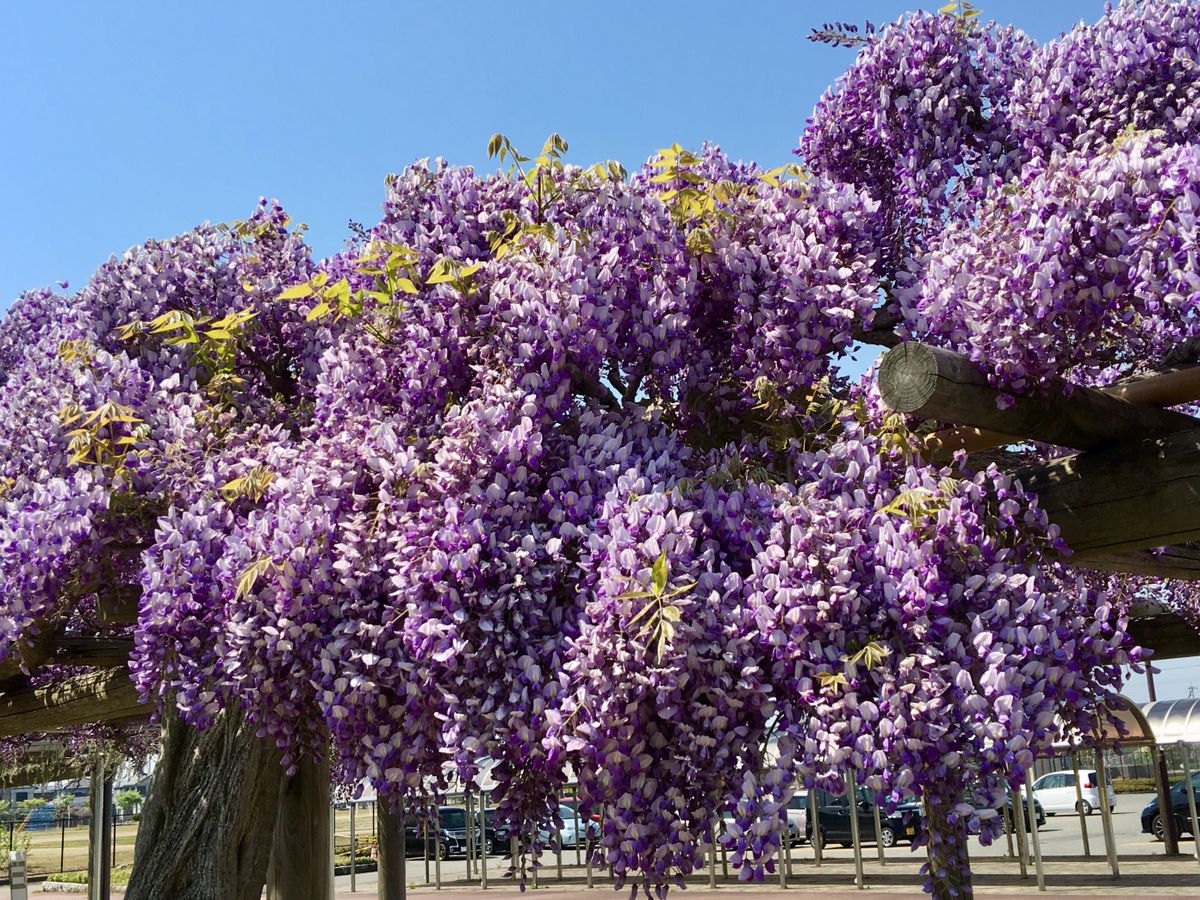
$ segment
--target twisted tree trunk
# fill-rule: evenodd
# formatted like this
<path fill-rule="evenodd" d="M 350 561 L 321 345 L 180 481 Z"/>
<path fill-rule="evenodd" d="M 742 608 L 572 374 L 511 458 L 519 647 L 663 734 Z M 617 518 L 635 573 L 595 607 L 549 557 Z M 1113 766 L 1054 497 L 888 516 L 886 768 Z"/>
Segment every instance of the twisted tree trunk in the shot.
<path fill-rule="evenodd" d="M 156 768 L 137 838 L 134 869 L 126 894 L 128 900 L 260 900 L 265 882 L 283 773 L 276 749 L 258 738 L 237 711 L 226 711 L 203 733 L 184 724 L 172 708 L 164 719 L 161 757 Z"/>
<path fill-rule="evenodd" d="M 936 900 L 971 900 L 973 894 L 968 847 L 967 823 L 953 812 L 959 798 L 952 796 L 938 796 L 928 792 L 925 797 L 926 807 L 925 825 L 928 839 L 929 866 L 926 883 L 926 888 Z"/>

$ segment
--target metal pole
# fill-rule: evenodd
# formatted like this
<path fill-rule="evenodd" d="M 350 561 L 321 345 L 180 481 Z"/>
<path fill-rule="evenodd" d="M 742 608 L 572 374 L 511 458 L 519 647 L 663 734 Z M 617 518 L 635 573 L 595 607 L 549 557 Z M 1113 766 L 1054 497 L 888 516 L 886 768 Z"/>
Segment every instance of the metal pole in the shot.
<path fill-rule="evenodd" d="M 715 826 L 710 826 L 710 848 L 709 879 L 709 888 L 712 889 L 716 887 L 716 843 Z"/>
<path fill-rule="evenodd" d="M 65 867 L 65 837 L 68 819 L 65 816 L 61 821 L 61 832 L 60 855 L 60 863 L 59 872 L 64 871 Z"/>
<path fill-rule="evenodd" d="M 484 852 L 480 853 L 479 860 L 479 886 L 481 890 L 487 890 L 487 854 L 492 852 L 492 848 L 487 846 L 487 791 L 479 791 L 479 839 L 484 848 Z"/>
<path fill-rule="evenodd" d="M 1030 817 L 1032 841 L 1034 853 L 1036 877 L 1039 891 L 1042 892 L 1046 891 L 1043 864 L 1040 846 L 1040 839 L 1036 814 L 1032 772 L 1027 767 L 1025 771 L 1026 795 L 1026 803 Z"/>
<path fill-rule="evenodd" d="M 442 839 L 440 827 L 440 810 L 435 804 L 434 809 L 435 840 L 434 853 L 435 885 L 435 889 L 439 891 L 442 889 L 441 879 Z"/>
<path fill-rule="evenodd" d="M 792 875 L 792 858 L 791 854 L 792 844 L 792 836 L 790 830 L 790 820 L 787 820 L 786 831 L 785 830 L 786 838 L 784 844 L 784 864 L 789 880 Z"/>
<path fill-rule="evenodd" d="M 490 851 L 486 831 L 487 793 L 481 789 L 480 796 L 480 837 L 482 845 L 482 852 L 480 860 L 480 867 L 481 889 L 487 890 L 487 862 Z"/>
<path fill-rule="evenodd" d="M 1077 799 L 1077 808 L 1085 857 L 1091 857 L 1086 815 L 1084 812 L 1080 771 L 1076 751 L 1071 751 L 1071 756 Z M 1099 789 L 1102 804 L 1107 804 L 1107 794 L 1105 784 L 1100 784 Z"/>
<path fill-rule="evenodd" d="M 1114 878 L 1119 876 L 1119 862 L 1115 846 L 1112 822 L 1112 815 L 1107 802 L 1107 781 L 1104 758 L 1104 747 L 1096 747 L 1095 752 L 1095 760 L 1098 780 L 1103 792 L 1104 802 L 1101 803 L 1101 812 L 1106 852 Z"/>
<path fill-rule="evenodd" d="M 1195 789 L 1192 784 L 1192 771 L 1190 761 L 1190 748 L 1181 742 L 1181 747 L 1185 776 L 1185 790 L 1187 794 L 1189 813 L 1191 821 L 1194 849 L 1197 860 L 1200 861 L 1200 823 L 1198 823 L 1197 808 L 1195 797 Z"/>
<path fill-rule="evenodd" d="M 463 802 L 465 811 L 466 827 L 464 834 L 466 859 L 465 864 L 466 878 L 469 882 L 472 878 L 473 840 L 475 829 L 475 820 L 471 800 L 470 792 L 464 792 Z"/>
<path fill-rule="evenodd" d="M 594 887 L 593 864 L 593 856 L 594 852 L 593 841 L 589 828 L 587 839 L 586 866 L 586 886 L 590 889 Z"/>
<path fill-rule="evenodd" d="M 557 880 L 563 881 L 562 839 L 561 829 L 560 828 L 554 841 L 555 845 L 557 872 Z"/>
<path fill-rule="evenodd" d="M 855 863 L 855 885 L 860 890 L 865 889 L 859 825 L 858 818 L 858 792 L 852 781 L 848 788 L 849 811 L 852 841 Z"/>
<path fill-rule="evenodd" d="M 820 792 L 815 789 L 809 789 L 809 808 L 812 820 L 812 836 L 816 867 L 821 866 L 823 858 L 823 837 L 820 831 L 820 822 L 819 805 Z"/>
<path fill-rule="evenodd" d="M 349 818 L 350 840 L 350 892 L 356 892 L 356 854 L 357 850 L 356 841 L 356 813 L 357 801 L 352 801 L 350 805 Z"/>
<path fill-rule="evenodd" d="M 1010 814 L 1009 806 L 1006 802 L 1002 807 L 1002 814 L 1007 845 L 1006 855 L 1010 858 L 1014 856 L 1013 837 L 1013 826 L 1012 817 Z"/>
<path fill-rule="evenodd" d="M 722 875 L 722 880 L 728 880 L 729 876 L 728 859 L 728 850 L 725 841 L 721 839 L 720 844 Z M 721 823 L 721 837 L 724 838 L 726 833 L 723 817 Z"/>
<path fill-rule="evenodd" d="M 783 811 L 782 826 L 782 838 L 780 852 L 780 857 L 777 864 L 779 881 L 779 885 L 781 889 L 787 889 L 788 886 L 786 869 L 783 858 L 786 848 L 790 840 L 790 824 L 787 818 L 786 809 Z"/>
<path fill-rule="evenodd" d="M 1023 880 L 1028 877 L 1027 867 L 1028 859 L 1028 838 L 1026 830 L 1026 818 L 1024 806 L 1019 791 L 1013 791 L 1011 804 L 1015 820 L 1014 827 L 1017 837 L 1017 844 L 1020 876 Z"/>
<path fill-rule="evenodd" d="M 578 788 L 575 788 L 573 798 L 573 818 L 575 838 L 576 867 L 582 865 L 581 854 L 581 837 L 579 828 L 580 822 L 578 809 L 579 803 Z M 585 833 L 584 838 L 590 838 L 590 828 Z"/>
<path fill-rule="evenodd" d="M 423 811 L 425 814 L 422 818 L 422 831 L 424 838 L 423 842 L 424 850 L 425 884 L 430 883 L 429 835 L 428 820 L 428 808 Z"/>
<path fill-rule="evenodd" d="M 873 812 L 878 858 L 881 867 L 886 865 L 886 861 L 885 850 L 882 841 L 882 830 L 881 819 L 879 809 L 879 794 L 873 796 Z"/>

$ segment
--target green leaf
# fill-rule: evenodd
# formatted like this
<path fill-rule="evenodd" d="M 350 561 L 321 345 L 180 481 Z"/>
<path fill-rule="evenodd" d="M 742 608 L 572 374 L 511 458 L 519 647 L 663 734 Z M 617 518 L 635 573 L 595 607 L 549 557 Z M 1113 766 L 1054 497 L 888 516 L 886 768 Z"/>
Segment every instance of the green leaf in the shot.
<path fill-rule="evenodd" d="M 330 304 L 322 300 L 311 309 L 306 316 L 306 321 L 311 322 L 315 321 L 329 314 L 332 310 Z"/>
<path fill-rule="evenodd" d="M 627 627 L 631 627 L 645 617 L 651 612 L 656 610 L 659 605 L 655 602 L 651 602 L 644 605 L 627 623 Z"/>
<path fill-rule="evenodd" d="M 653 565 L 651 576 L 653 589 L 656 595 L 662 595 L 665 591 L 668 579 L 668 565 L 666 551 L 663 550 Z"/>
<path fill-rule="evenodd" d="M 275 566 L 272 559 L 268 557 L 257 560 L 244 570 L 238 582 L 234 601 L 240 601 L 246 599 L 253 590 L 258 579 Z"/>
<path fill-rule="evenodd" d="M 310 281 L 305 283 L 293 286 L 285 290 L 278 295 L 276 299 L 281 300 L 288 300 L 305 298 L 312 294 L 314 289 Z"/>

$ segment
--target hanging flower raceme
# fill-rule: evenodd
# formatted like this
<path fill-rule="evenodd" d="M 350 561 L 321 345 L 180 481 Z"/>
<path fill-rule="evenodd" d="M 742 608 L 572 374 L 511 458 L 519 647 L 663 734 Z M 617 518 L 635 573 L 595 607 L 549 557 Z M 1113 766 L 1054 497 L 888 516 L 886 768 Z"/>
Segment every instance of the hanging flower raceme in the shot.
<path fill-rule="evenodd" d="M 1171 146 L 1152 133 L 1119 139 L 1097 154 L 1073 153 L 1027 167 L 1020 179 L 992 191 L 975 222 L 952 224 L 928 253 L 923 272 L 903 294 L 909 331 L 914 337 L 953 347 L 981 362 L 997 385 L 1022 393 L 1037 390 L 1059 375 L 1088 384 L 1104 368 L 1160 358 L 1178 343 L 1197 335 L 1196 311 L 1200 298 L 1200 274 L 1197 270 L 1197 215 L 1200 210 L 1200 148 L 1193 145 Z"/>

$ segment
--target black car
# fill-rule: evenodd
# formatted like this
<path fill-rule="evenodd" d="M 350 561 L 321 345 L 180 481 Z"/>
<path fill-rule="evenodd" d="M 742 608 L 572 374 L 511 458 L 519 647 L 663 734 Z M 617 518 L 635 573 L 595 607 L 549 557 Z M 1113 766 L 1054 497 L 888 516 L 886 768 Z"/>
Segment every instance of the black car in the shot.
<path fill-rule="evenodd" d="M 1041 829 L 1046 823 L 1046 814 L 1042 805 L 1035 795 L 1034 804 L 1037 828 Z M 1011 827 L 1015 828 L 1016 818 L 1016 812 L 1013 805 L 1013 796 L 1011 792 L 1006 790 L 1008 819 Z M 1026 796 L 1023 792 L 1019 800 L 1022 804 L 1022 815 L 1026 832 L 1032 831 L 1031 823 L 1029 817 Z"/>
<path fill-rule="evenodd" d="M 1192 825 L 1186 789 L 1187 780 L 1182 780 L 1171 786 L 1169 793 L 1172 810 L 1178 826 L 1177 834 L 1192 833 Z M 1164 838 L 1164 823 L 1159 811 L 1159 801 L 1156 795 L 1141 812 L 1142 831 L 1151 834 L 1160 841 Z M 1200 771 L 1191 778 L 1191 786 L 1198 807 L 1200 807 Z"/>
<path fill-rule="evenodd" d="M 448 859 L 453 856 L 465 856 L 467 845 L 467 812 L 465 808 L 454 806 L 440 806 L 436 822 L 431 818 L 428 823 L 409 824 L 405 831 L 406 856 L 424 857 L 428 851 L 429 858 L 434 858 L 435 848 L 441 859 Z M 474 840 L 478 840 L 478 825 L 476 827 Z"/>
<path fill-rule="evenodd" d="M 912 842 L 922 829 L 922 823 L 919 805 L 915 803 L 902 804 L 889 814 L 880 807 L 880 833 L 876 835 L 874 813 L 874 796 L 864 788 L 858 788 L 856 810 L 861 843 L 873 843 L 877 841 L 887 848 L 903 842 Z M 814 803 L 819 814 L 820 839 L 823 847 L 830 842 L 848 846 L 852 844 L 850 797 L 846 795 L 836 795 L 820 790 L 809 791 L 809 802 L 805 828 L 806 840 L 813 840 Z"/>

